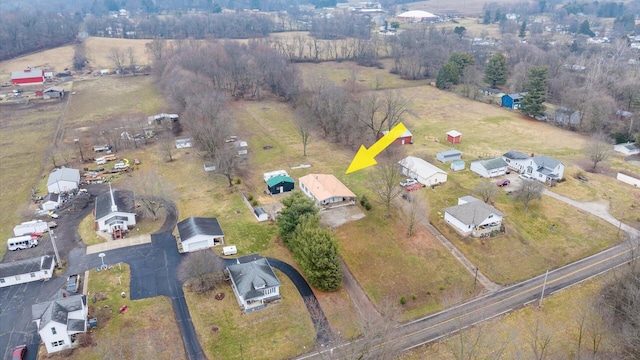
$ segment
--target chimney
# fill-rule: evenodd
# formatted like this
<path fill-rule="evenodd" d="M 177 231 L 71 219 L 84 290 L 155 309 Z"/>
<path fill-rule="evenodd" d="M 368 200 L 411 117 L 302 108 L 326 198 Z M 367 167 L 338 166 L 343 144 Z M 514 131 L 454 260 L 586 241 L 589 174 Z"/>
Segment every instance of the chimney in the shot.
<path fill-rule="evenodd" d="M 115 203 L 112 187 L 111 189 L 111 182 L 109 185 L 111 200 L 112 205 L 111 206 L 111 211 L 114 212 L 118 211 L 117 205 Z"/>

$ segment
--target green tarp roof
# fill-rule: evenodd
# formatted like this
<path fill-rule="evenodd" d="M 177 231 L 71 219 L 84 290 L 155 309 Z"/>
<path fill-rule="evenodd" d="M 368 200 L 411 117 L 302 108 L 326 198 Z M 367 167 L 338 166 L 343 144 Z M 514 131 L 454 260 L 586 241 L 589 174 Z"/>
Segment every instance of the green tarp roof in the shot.
<path fill-rule="evenodd" d="M 291 177 L 282 175 L 280 175 L 271 178 L 267 180 L 266 184 L 270 187 L 274 186 L 282 182 L 287 182 L 296 184 L 295 183 L 295 182 Z"/>

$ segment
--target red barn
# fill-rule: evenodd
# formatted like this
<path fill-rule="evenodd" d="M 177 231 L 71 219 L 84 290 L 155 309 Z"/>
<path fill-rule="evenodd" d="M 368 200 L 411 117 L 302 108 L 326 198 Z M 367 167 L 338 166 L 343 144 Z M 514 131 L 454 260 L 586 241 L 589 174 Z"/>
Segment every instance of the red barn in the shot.
<path fill-rule="evenodd" d="M 45 78 L 44 71 L 40 69 L 34 68 L 28 68 L 21 71 L 16 71 L 11 73 L 11 78 L 12 84 L 17 85 L 21 85 L 44 84 Z"/>
<path fill-rule="evenodd" d="M 394 142 L 393 144 L 402 145 L 408 144 L 412 144 L 412 133 L 408 130 L 407 130 L 399 136 Z M 379 139 L 388 133 L 390 131 L 382 131 L 378 133 L 378 137 L 377 138 Z"/>
<path fill-rule="evenodd" d="M 452 130 L 446 133 L 447 137 L 447 142 L 449 142 L 452 144 L 457 144 L 461 142 L 461 136 L 462 134 L 455 130 Z"/>

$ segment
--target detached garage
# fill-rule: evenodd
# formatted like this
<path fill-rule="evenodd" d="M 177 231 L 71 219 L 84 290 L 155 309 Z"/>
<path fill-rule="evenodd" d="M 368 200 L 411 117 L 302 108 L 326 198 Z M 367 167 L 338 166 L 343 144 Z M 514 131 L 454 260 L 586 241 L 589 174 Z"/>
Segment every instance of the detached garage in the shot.
<path fill-rule="evenodd" d="M 224 245 L 224 234 L 217 219 L 215 218 L 190 217 L 177 224 L 178 234 L 178 240 L 182 247 L 181 252 L 191 252 L 200 250 L 219 245 Z"/>
<path fill-rule="evenodd" d="M 272 177 L 267 180 L 266 181 L 268 188 L 269 193 L 273 195 L 276 194 L 292 191 L 295 185 L 295 181 L 291 177 L 282 175 L 277 175 L 279 176 Z"/>

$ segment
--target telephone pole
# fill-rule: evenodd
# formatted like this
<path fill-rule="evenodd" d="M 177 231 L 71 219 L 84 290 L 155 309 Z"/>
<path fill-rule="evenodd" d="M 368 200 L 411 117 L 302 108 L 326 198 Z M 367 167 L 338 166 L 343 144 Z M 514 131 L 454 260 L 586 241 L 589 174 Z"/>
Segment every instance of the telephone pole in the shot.
<path fill-rule="evenodd" d="M 54 232 L 51 228 L 49 231 L 54 252 L 56 260 L 56 267 L 59 268 L 61 267 L 61 262 L 57 247 L 55 240 L 55 237 Z"/>

